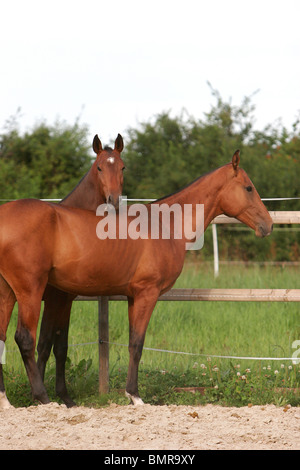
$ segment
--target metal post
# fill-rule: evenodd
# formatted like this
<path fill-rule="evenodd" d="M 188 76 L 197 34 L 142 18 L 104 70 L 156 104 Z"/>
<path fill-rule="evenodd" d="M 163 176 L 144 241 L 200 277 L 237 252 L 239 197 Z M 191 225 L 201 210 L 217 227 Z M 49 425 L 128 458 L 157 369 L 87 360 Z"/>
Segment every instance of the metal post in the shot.
<path fill-rule="evenodd" d="M 109 324 L 109 297 L 103 296 L 98 298 L 98 314 L 99 336 L 99 394 L 108 393 L 109 389 Z"/>

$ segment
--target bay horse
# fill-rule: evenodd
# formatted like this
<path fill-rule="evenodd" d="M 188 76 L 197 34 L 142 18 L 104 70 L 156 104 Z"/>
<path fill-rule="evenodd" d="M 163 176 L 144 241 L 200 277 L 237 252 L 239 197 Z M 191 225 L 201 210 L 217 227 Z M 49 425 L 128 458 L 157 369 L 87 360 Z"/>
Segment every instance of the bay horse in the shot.
<path fill-rule="evenodd" d="M 125 167 L 120 155 L 124 148 L 123 137 L 119 133 L 114 144 L 114 149 L 107 146 L 103 148 L 97 133 L 93 138 L 92 148 L 97 156 L 90 169 L 83 177 L 76 186 L 59 204 L 70 207 L 74 207 L 96 211 L 97 207 L 104 202 L 111 204 L 118 210 L 119 198 L 122 194 L 123 184 L 123 171 Z M 64 292 L 48 284 L 43 296 L 44 304 L 44 310 L 41 325 L 38 347 L 38 359 L 37 364 L 43 380 L 47 360 L 51 352 L 52 344 L 56 362 L 56 393 L 68 407 L 75 404 L 68 394 L 65 383 L 65 363 L 67 355 L 67 343 L 69 324 L 72 303 L 76 295 Z"/>
<path fill-rule="evenodd" d="M 5 204 L 0 209 L 0 340 L 5 341 L 7 327 L 15 300 L 19 306 L 17 327 L 15 337 L 25 365 L 33 396 L 42 403 L 48 403 L 49 399 L 34 357 L 37 326 L 43 294 L 47 283 L 71 294 L 93 296 L 121 294 L 128 297 L 129 333 L 129 363 L 126 387 L 126 394 L 134 405 L 143 404 L 138 392 L 138 369 L 148 323 L 159 296 L 171 288 L 182 271 L 188 238 L 185 234 L 180 238 L 171 233 L 169 238 L 157 237 L 125 238 L 121 237 L 101 239 L 97 235 L 98 223 L 104 219 L 91 211 L 60 206 L 36 200 L 21 200 Z M 231 162 L 197 179 L 180 191 L 145 206 L 150 220 L 154 205 L 192 205 L 193 228 L 196 223 L 196 204 L 204 204 L 204 214 L 203 231 L 207 228 L 212 219 L 221 214 L 235 217 L 254 230 L 258 237 L 270 235 L 273 227 L 272 219 L 245 171 L 239 167 L 240 155 L 236 150 Z M 3 400 L 7 400 L 2 376 L 0 376 L 0 390 Z M 127 217 L 128 228 L 134 218 Z M 116 224 L 121 222 L 116 214 Z"/>
<path fill-rule="evenodd" d="M 119 133 L 115 140 L 114 149 L 106 146 L 103 150 L 102 144 L 97 134 L 94 137 L 92 147 L 97 156 L 91 168 L 72 191 L 59 203 L 66 206 L 96 211 L 97 207 L 104 202 L 111 204 L 118 210 L 119 198 L 122 194 L 123 184 L 123 171 L 125 167 L 120 155 L 124 147 L 123 138 Z M 44 379 L 45 367 L 51 351 L 52 345 L 56 361 L 56 393 L 68 407 L 76 405 L 68 394 L 65 382 L 65 363 L 67 355 L 67 346 L 69 325 L 72 303 L 76 296 L 62 291 L 52 286 L 48 285 L 43 297 L 44 303 L 44 308 L 38 345 L 38 359 L 37 363 L 42 379 Z"/>

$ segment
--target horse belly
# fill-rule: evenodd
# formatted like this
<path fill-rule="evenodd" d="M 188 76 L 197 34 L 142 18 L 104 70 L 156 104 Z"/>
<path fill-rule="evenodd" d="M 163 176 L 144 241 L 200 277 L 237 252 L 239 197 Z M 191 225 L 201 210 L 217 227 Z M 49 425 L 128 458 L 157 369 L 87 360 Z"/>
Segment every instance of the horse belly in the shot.
<path fill-rule="evenodd" d="M 60 255 L 56 254 L 57 261 L 54 264 L 54 266 L 49 275 L 49 283 L 62 290 L 79 295 L 87 295 L 126 294 L 126 289 L 135 271 L 135 262 L 122 254 L 117 245 L 113 247 L 104 241 L 100 241 L 100 243 L 93 246 L 80 254 L 80 250 L 73 253 L 68 252 Z"/>

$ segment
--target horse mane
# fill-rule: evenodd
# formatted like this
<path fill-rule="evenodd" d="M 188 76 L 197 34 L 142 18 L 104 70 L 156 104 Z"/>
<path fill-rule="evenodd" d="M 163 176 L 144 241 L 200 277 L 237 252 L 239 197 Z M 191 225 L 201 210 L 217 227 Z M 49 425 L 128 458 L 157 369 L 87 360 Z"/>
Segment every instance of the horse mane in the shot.
<path fill-rule="evenodd" d="M 206 177 L 207 176 L 216 171 L 216 169 L 214 169 L 196 178 L 191 182 L 188 183 L 184 186 L 175 191 L 174 192 L 164 196 L 154 201 L 153 202 L 154 203 L 156 203 L 168 198 L 179 193 L 180 192 L 192 185 L 199 180 Z M 151 203 L 152 204 L 152 201 Z"/>
<path fill-rule="evenodd" d="M 59 202 L 62 202 L 69 198 L 70 195 L 71 197 L 71 194 L 75 192 L 75 191 L 85 178 L 89 172 L 89 170 L 80 180 L 76 185 L 70 192 L 71 193 L 69 193 Z"/>

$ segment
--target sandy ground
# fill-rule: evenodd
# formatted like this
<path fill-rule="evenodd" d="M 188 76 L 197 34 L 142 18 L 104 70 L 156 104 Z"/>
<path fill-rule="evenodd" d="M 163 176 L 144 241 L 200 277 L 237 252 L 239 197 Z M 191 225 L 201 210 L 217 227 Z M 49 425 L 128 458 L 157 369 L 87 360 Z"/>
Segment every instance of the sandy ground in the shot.
<path fill-rule="evenodd" d="M 300 450 L 300 408 L 285 408 L 272 406 L 257 406 L 238 408 L 227 408 L 213 405 L 199 406 L 154 406 L 150 405 L 138 406 L 123 406 L 112 404 L 108 407 L 98 409 L 79 407 L 68 409 L 63 405 L 53 404 L 34 406 L 26 408 L 11 408 L 7 410 L 0 410 L 0 449 L 15 450 L 28 449 L 65 449 L 74 450 L 78 449 L 131 450 L 202 450 L 206 449 L 215 450 L 247 450 Z"/>

